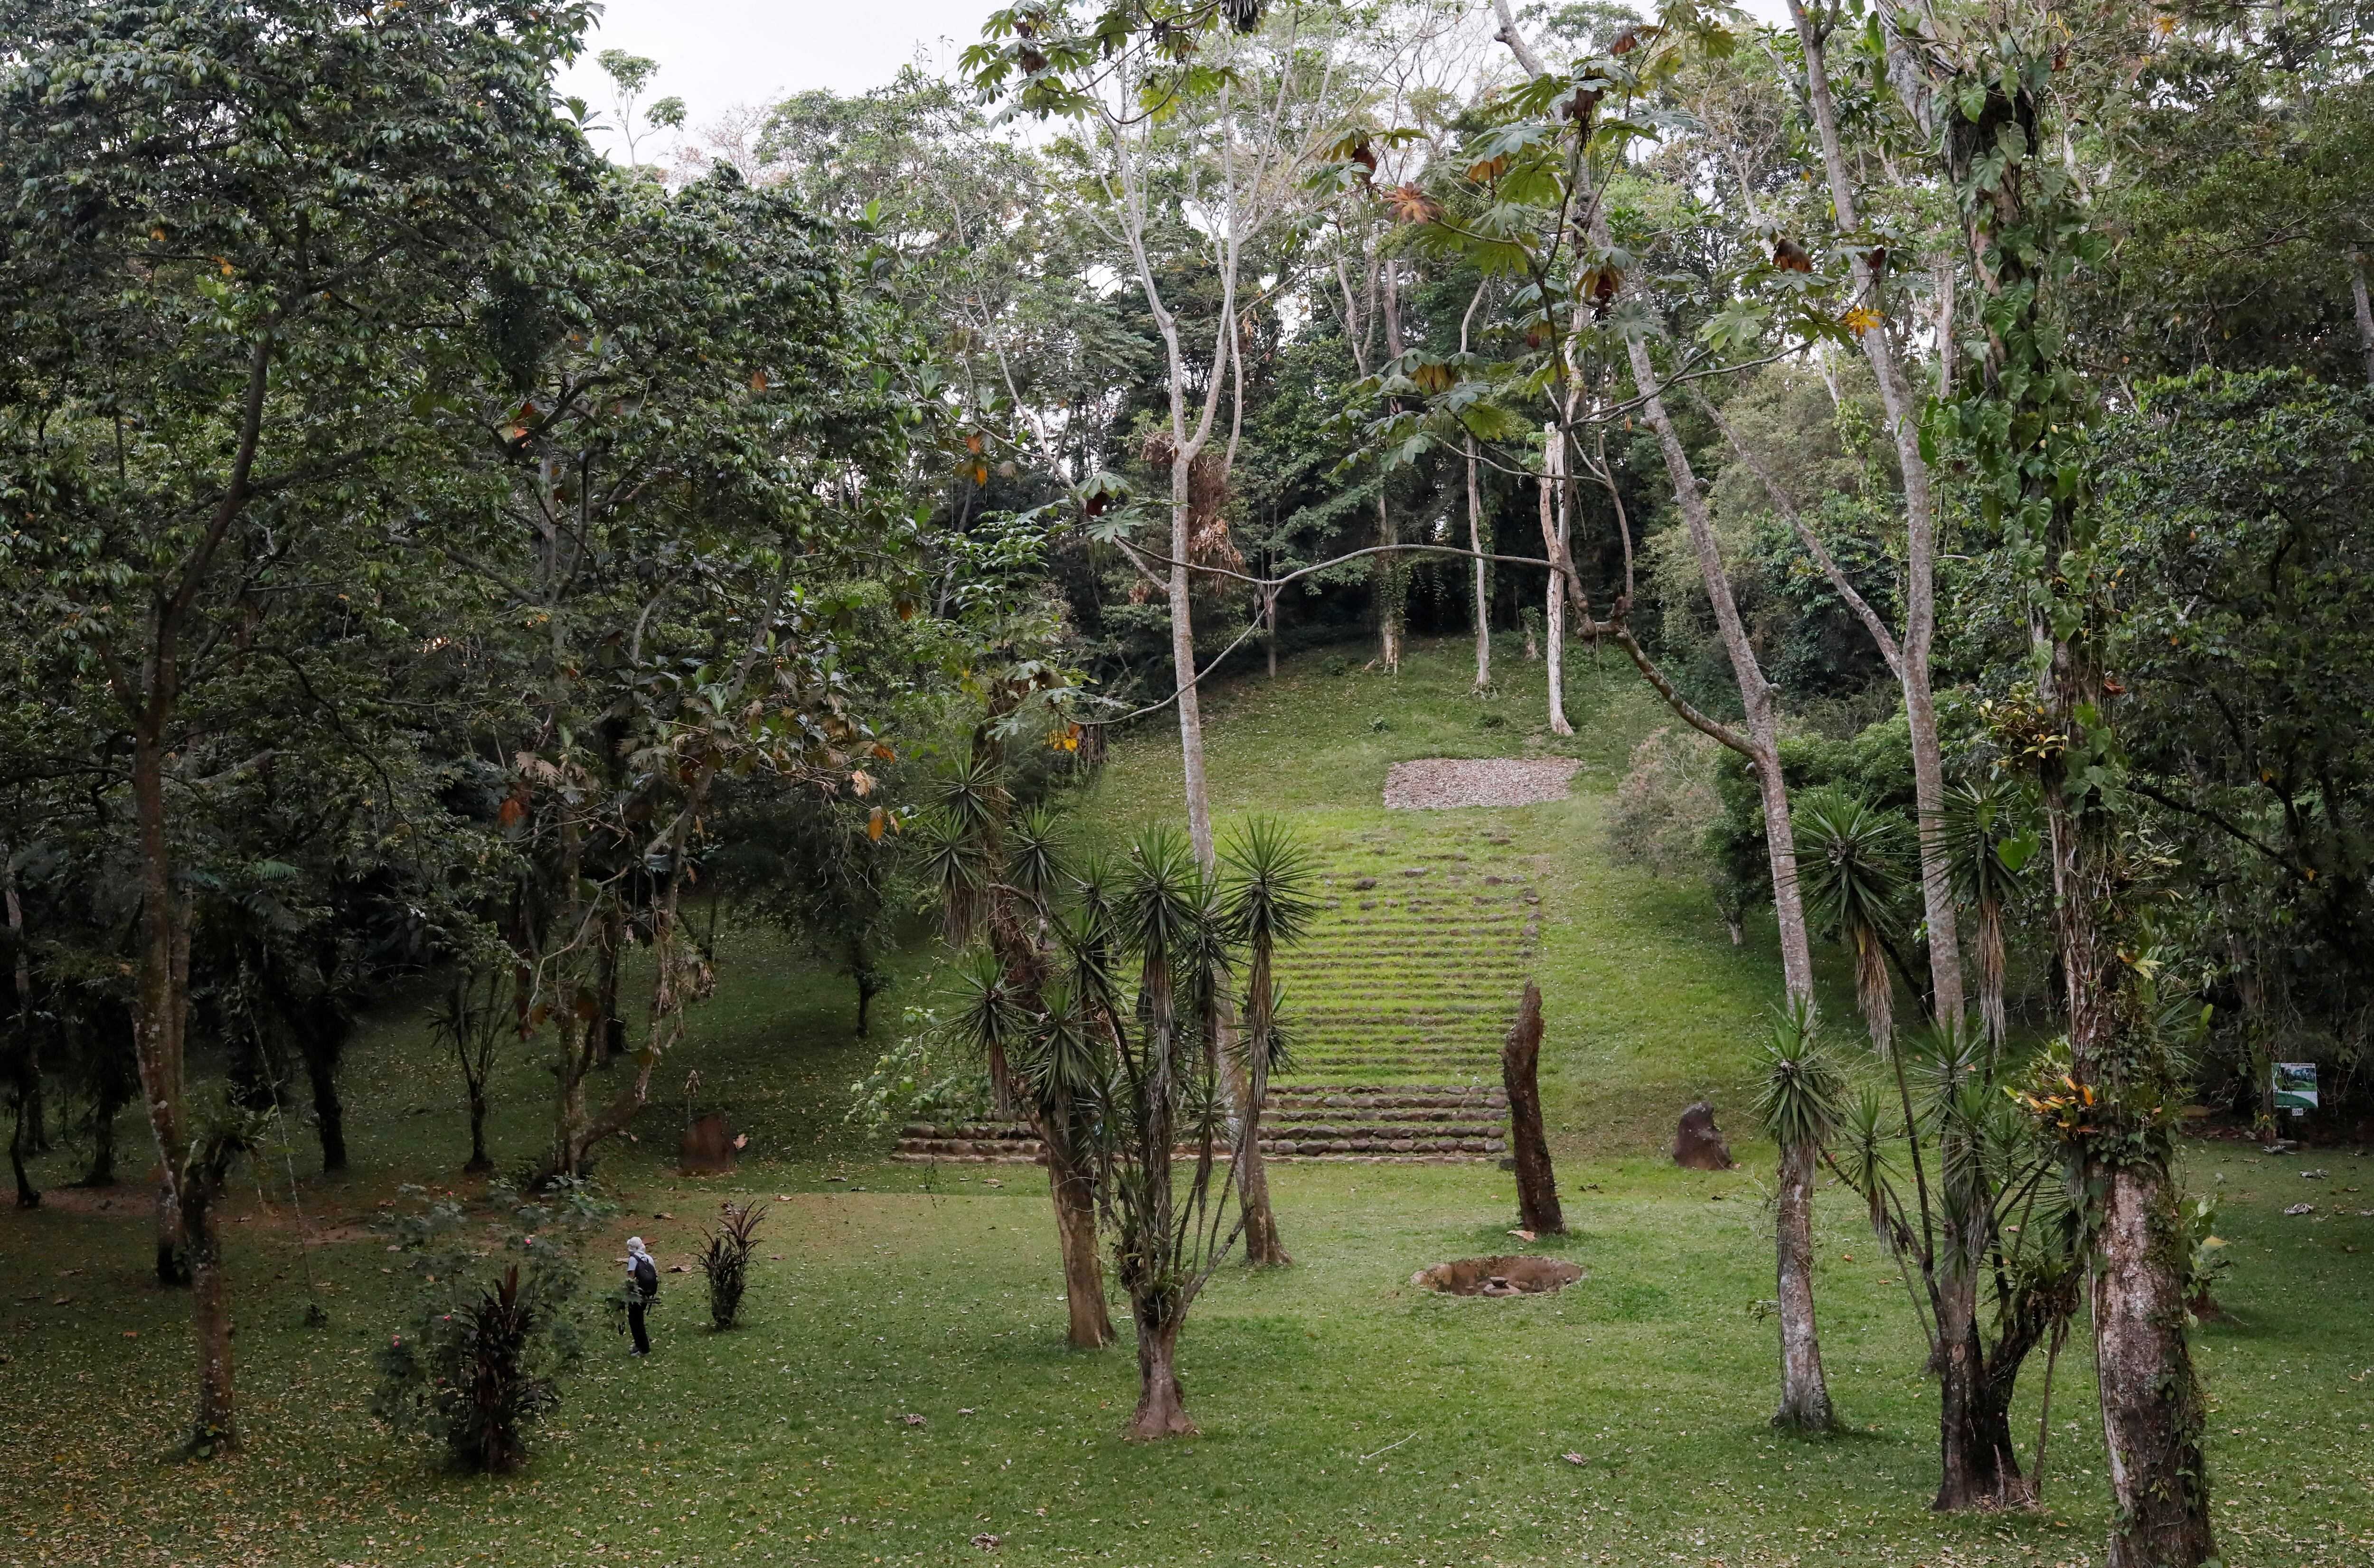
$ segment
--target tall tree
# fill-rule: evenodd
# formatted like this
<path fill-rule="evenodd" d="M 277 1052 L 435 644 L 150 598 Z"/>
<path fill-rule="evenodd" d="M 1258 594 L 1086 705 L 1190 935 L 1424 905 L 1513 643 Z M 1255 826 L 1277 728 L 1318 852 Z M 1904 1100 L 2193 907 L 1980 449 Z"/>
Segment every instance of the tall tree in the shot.
<path fill-rule="evenodd" d="M 1300 12 L 1263 31 L 1261 4 L 1233 0 L 1136 0 L 1124 6 L 1047 0 L 993 12 L 964 65 L 985 92 L 1009 93 L 1016 111 L 1070 123 L 1080 164 L 1074 188 L 1081 217 L 1103 234 L 1137 289 L 1162 344 L 1162 420 L 1145 453 L 1169 476 L 1167 538 L 1161 550 L 1131 552 L 1141 570 L 1166 593 L 1190 840 L 1207 872 L 1216 863 L 1198 689 L 1192 591 L 1197 566 L 1240 566 L 1220 504 L 1241 435 L 1245 266 L 1268 234 L 1313 200 L 1305 178 L 1322 148 L 1336 51 L 1300 33 Z M 1183 293 L 1167 280 L 1182 262 L 1209 275 L 1211 288 Z"/>
<path fill-rule="evenodd" d="M 549 75 L 585 21 L 585 10 L 490 0 L 437 0 L 365 15 L 324 0 L 200 0 L 166 10 L 135 4 L 11 7 L 14 57 L 0 85 L 14 193 L 0 263 L 11 526 L 0 564 L 10 599 L 40 622 L 59 679 L 105 692 L 83 711 L 121 733 L 140 884 L 135 1037 L 144 1098 L 194 1276 L 198 1378 L 192 1432 L 206 1453 L 237 1446 L 229 1293 L 213 1206 L 239 1139 L 190 1106 L 185 1059 L 191 910 L 179 876 L 186 802 L 254 765 L 270 743 L 238 712 L 224 651 L 265 596 L 310 579 L 313 544 L 391 499 L 403 460 L 436 444 L 424 426 L 454 318 L 506 232 L 535 217 L 554 170 L 580 158 L 578 137 L 550 109 Z"/>
<path fill-rule="evenodd" d="M 1760 795 L 1787 996 L 1811 1007 L 1812 965 L 1780 745 L 1779 689 L 1769 678 L 1745 627 L 1696 467 L 1664 403 L 1667 381 L 1648 342 L 1656 326 L 1639 265 L 1616 241 L 1605 200 L 1612 169 L 1631 132 L 1628 122 L 1603 123 L 1602 103 L 1622 103 L 1671 76 L 1693 52 L 1726 52 L 1729 38 L 1690 6 L 1677 6 L 1671 24 L 1628 33 L 1620 52 L 1578 59 L 1571 73 L 1554 73 L 1525 39 L 1505 0 L 1494 0 L 1503 39 L 1531 80 L 1509 98 L 1502 124 L 1476 147 L 1470 180 L 1540 204 L 1549 213 L 1536 234 L 1500 223 L 1466 230 L 1461 239 L 1482 253 L 1498 253 L 1529 274 L 1540 313 L 1535 332 L 1556 354 L 1547 374 L 1559 391 L 1560 418 L 1552 438 L 1562 456 L 1571 449 L 1576 415 L 1598 416 L 1589 399 L 1568 400 L 1565 389 L 1583 390 L 1566 355 L 1585 326 L 1607 321 L 1635 389 L 1630 403 L 1652 432 L 1706 589 L 1744 711 L 1744 726 L 1722 723 L 1688 702 L 1625 625 L 1631 601 L 1628 540 L 1627 579 L 1611 616 L 1592 630 L 1614 638 L 1681 718 L 1745 758 Z M 1804 1429 L 1826 1429 L 1833 1419 L 1817 1357 L 1787 1357 L 1779 1423 Z M 1589 598 L 1569 553 L 1545 515 L 1545 546 L 1587 619 Z M 1777 1246 L 1783 1273 L 1811 1255 L 1802 1239 L 1782 1235 Z M 1783 1281 L 1781 1303 L 1811 1302 L 1810 1281 Z M 1784 1325 L 1784 1337 L 1811 1340 L 1812 1324 Z M 1810 1216 L 1810 1201 L 1787 1212 Z"/>
<path fill-rule="evenodd" d="M 684 1008 L 711 986 L 711 957 L 685 929 L 681 906 L 709 846 L 708 812 L 721 776 L 758 770 L 807 790 L 866 790 L 865 764 L 891 749 L 873 736 L 839 660 L 852 578 L 881 576 L 911 609 L 914 526 L 901 490 L 910 442 L 928 438 L 913 346 L 868 298 L 845 287 L 840 261 L 786 190 L 754 188 L 725 165 L 675 193 L 634 176 L 608 171 L 494 279 L 480 316 L 488 361 L 457 423 L 476 441 L 476 486 L 407 537 L 468 574 L 510 688 L 499 762 L 508 796 L 499 817 L 533 884 L 508 932 L 522 965 L 523 1028 L 550 1024 L 557 1096 L 549 1172 L 582 1175 L 595 1145 L 627 1129 L 683 1027 Z M 614 1053 L 617 977 L 630 928 L 650 944 L 657 975 L 629 1073 L 599 1107 L 589 1097 L 589 1075 Z"/>
<path fill-rule="evenodd" d="M 2203 1439 L 2206 1406 L 2187 1343 L 2185 1293 L 2189 1250 L 2173 1176 L 2173 1062 L 2131 960 L 2139 940 L 2121 847 L 2125 770 L 2107 638 L 2115 592 L 2098 511 L 2088 502 L 2084 439 L 2095 404 L 2063 323 L 2068 279 L 2104 254 L 2085 193 L 2054 153 L 2056 93 L 2067 73 L 2113 55 L 2143 20 L 2121 8 L 2106 14 L 2086 50 L 2071 50 L 2055 17 L 2011 4 L 1969 28 L 1907 6 L 1887 13 L 1891 78 L 1922 123 L 1933 128 L 1962 222 L 1974 317 L 1985 342 L 1932 424 L 1932 440 L 1957 440 L 1969 456 L 1981 517 L 2017 565 L 2036 655 L 2033 696 L 1998 720 L 2004 751 L 2036 758 L 2046 818 L 2057 943 L 2066 993 L 2070 1092 L 2046 1081 L 2029 1101 L 2062 1141 L 2098 1265 L 2091 1306 L 2116 1515 L 2108 1550 L 2113 1568 L 2199 1564 L 2215 1557 Z"/>

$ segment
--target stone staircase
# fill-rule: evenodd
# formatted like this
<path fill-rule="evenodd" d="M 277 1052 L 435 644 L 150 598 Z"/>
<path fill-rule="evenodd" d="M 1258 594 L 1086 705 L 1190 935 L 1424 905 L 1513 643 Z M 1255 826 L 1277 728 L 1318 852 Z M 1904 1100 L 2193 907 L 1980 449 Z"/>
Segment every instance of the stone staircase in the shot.
<path fill-rule="evenodd" d="M 1495 1161 L 1505 1153 L 1506 1104 L 1498 1055 L 1539 946 L 1539 899 L 1512 835 L 1487 815 L 1409 813 L 1395 823 L 1338 833 L 1310 845 L 1319 864 L 1316 916 L 1304 941 L 1279 957 L 1294 1082 L 1274 1086 L 1263 1124 L 1263 1153 L 1276 1161 Z M 1037 1141 L 1025 1125 L 977 1123 L 905 1128 L 894 1157 L 903 1161 L 1029 1162 L 1041 1158 Z"/>
<path fill-rule="evenodd" d="M 1263 1123 L 1263 1153 L 1273 1161 L 1455 1162 L 1497 1159 L 1505 1153 L 1506 1095 L 1498 1086 L 1393 1085 L 1354 1086 L 1313 1083 L 1274 1087 Z M 1017 1123 L 911 1124 L 904 1129 L 893 1158 L 906 1163 L 1040 1163 L 1043 1158 L 1038 1140 L 1027 1125 Z"/>

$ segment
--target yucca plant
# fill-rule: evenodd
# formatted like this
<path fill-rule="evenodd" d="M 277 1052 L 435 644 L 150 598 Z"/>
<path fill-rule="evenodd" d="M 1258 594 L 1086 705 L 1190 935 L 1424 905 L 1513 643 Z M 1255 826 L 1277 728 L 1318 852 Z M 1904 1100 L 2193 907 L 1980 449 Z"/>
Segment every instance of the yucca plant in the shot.
<path fill-rule="evenodd" d="M 1272 1074 L 1285 1056 L 1279 1024 L 1281 992 L 1274 972 L 1276 951 L 1300 941 L 1317 910 L 1309 892 L 1313 875 L 1308 855 L 1279 824 L 1257 818 L 1244 825 L 1223 849 L 1222 859 L 1231 881 L 1224 916 L 1228 939 L 1242 946 L 1247 955 L 1247 979 L 1242 1028 L 1228 1064 L 1237 1093 L 1240 1144 L 1239 1196 L 1244 1212 L 1247 1261 L 1258 1266 L 1291 1263 L 1279 1235 L 1270 1200 L 1260 1143 L 1260 1127 Z"/>
<path fill-rule="evenodd" d="M 1776 1224 L 1776 1272 L 1782 1338 L 1783 1392 L 1772 1424 L 1807 1432 L 1826 1431 L 1835 1423 L 1821 1365 L 1812 1286 L 1812 1207 L 1821 1150 L 1842 1117 L 1846 1094 L 1845 1075 L 1819 1038 L 1812 1006 L 1800 998 L 1775 1009 L 1772 1027 L 1762 1042 L 1755 1113 L 1780 1150 Z"/>
<path fill-rule="evenodd" d="M 2001 1058 L 1984 1036 L 1945 1022 L 1909 1034 L 1886 1066 L 1893 1096 L 1870 1084 L 1850 1099 L 1829 1141 L 1826 1163 L 1863 1199 L 1874 1234 L 1889 1249 L 1930 1350 L 1929 1368 L 1940 1380 L 1941 1508 L 2000 1505 L 2030 1498 L 2033 1482 L 2022 1479 L 2009 1422 L 2018 1373 L 2031 1351 L 2049 1340 L 2055 1358 L 2075 1301 L 2080 1238 L 2062 1179 L 2059 1153 L 2004 1092 Z M 1981 1302 L 1992 1303 L 1992 1323 L 1982 1321 Z"/>
<path fill-rule="evenodd" d="M 1307 885 L 1300 858 L 1271 834 L 1264 848 L 1241 840 L 1236 864 L 1265 868 L 1263 887 L 1248 891 L 1242 878 L 1225 888 L 1204 872 L 1183 835 L 1165 826 L 1141 832 L 1119 863 L 1090 858 L 1071 872 L 1062 907 L 1051 907 L 1038 968 L 1027 982 L 984 955 L 961 970 L 958 1027 L 979 1050 L 1003 1050 L 1020 1093 L 1040 1106 L 1044 1122 L 1070 1126 L 1073 1151 L 1093 1168 L 1096 1202 L 1136 1326 L 1142 1394 L 1125 1433 L 1137 1439 L 1193 1433 L 1175 1365 L 1178 1339 L 1194 1298 L 1235 1246 L 1246 1222 L 1235 1190 L 1259 1123 L 1232 1102 L 1225 1062 L 1247 1049 L 1272 1060 L 1280 1045 L 1271 960 L 1307 918 Z M 1231 1041 L 1235 976 L 1250 957 L 1262 978 L 1241 1042 Z"/>
<path fill-rule="evenodd" d="M 1960 782 L 1947 789 L 1944 813 L 1945 837 L 1955 898 L 1976 916 L 1972 947 L 1982 1023 L 1991 1044 L 2000 1050 L 2008 1029 L 2004 996 L 2007 958 L 2004 911 L 2016 888 L 2020 872 L 2033 854 L 2039 839 L 2028 819 L 2031 810 L 2027 792 L 2010 781 Z"/>
<path fill-rule="evenodd" d="M 1033 1040 L 1032 1020 L 1041 1015 L 1052 950 L 1065 939 L 1052 917 L 1051 898 L 1065 880 L 1052 815 L 1033 808 L 1016 814 L 994 760 L 987 752 L 975 754 L 944 780 L 938 802 L 913 832 L 912 842 L 925 879 L 937 895 L 944 939 L 966 954 L 958 970 L 959 1003 L 950 1033 L 983 1062 L 996 1114 L 1027 1117 L 1044 1147 L 1065 1283 L 1069 1342 L 1076 1348 L 1099 1348 L 1113 1339 L 1098 1244 L 1094 1168 L 1087 1155 L 1083 1102 L 1064 1082 L 1018 1067 L 1013 1053 Z"/>
<path fill-rule="evenodd" d="M 1886 1052 L 1894 1036 L 1887 940 L 1897 925 L 1897 903 L 1906 884 L 1910 834 L 1901 820 L 1833 787 L 1805 791 L 1792 806 L 1798 878 L 1809 914 L 1845 941 L 1854 956 L 1857 1000 L 1875 1047 Z"/>

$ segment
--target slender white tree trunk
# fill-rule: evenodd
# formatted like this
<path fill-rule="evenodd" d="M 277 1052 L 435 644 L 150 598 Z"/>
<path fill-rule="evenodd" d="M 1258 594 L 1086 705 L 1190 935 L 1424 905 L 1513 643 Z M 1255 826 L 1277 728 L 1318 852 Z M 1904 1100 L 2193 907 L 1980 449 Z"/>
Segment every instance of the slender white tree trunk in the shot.
<path fill-rule="evenodd" d="M 1481 533 L 1481 511 L 1478 481 L 1478 454 L 1472 436 L 1466 442 L 1466 484 L 1471 548 L 1479 557 L 1473 562 L 1473 577 L 1475 655 L 1475 690 L 1482 693 L 1490 687 L 1490 637 L 1488 618 L 1487 565 L 1481 557 L 1486 551 Z"/>
<path fill-rule="evenodd" d="M 1549 577 L 1545 610 L 1545 656 L 1549 728 L 1554 734 L 1571 735 L 1573 731 L 1566 714 L 1563 699 L 1563 662 L 1566 614 L 1566 583 L 1562 573 L 1553 568 Z M 1570 523 L 1565 496 L 1564 437 L 1556 421 L 1545 425 L 1545 468 L 1541 484 L 1541 505 L 1545 533 L 1554 531 L 1561 549 L 1569 545 Z"/>
<path fill-rule="evenodd" d="M 1190 539 L 1189 484 L 1193 456 L 1181 444 L 1172 462 L 1172 518 L 1169 590 L 1174 677 L 1179 694 L 1177 704 L 1182 750 L 1182 778 L 1192 842 L 1200 863 L 1209 870 L 1216 860 L 1207 787 L 1190 594 L 1190 574 L 1187 565 Z"/>
<path fill-rule="evenodd" d="M 2368 384 L 2374 387 L 2374 303 L 2369 303 L 2365 258 L 2362 252 L 2352 252 L 2351 287 L 2355 313 Z"/>
<path fill-rule="evenodd" d="M 1857 247 L 1850 254 L 1855 297 L 1881 318 L 1858 339 L 1875 377 L 1902 474 L 1907 513 L 1906 619 L 1898 672 L 1906 706 L 1912 759 L 1933 1007 L 1937 1017 L 1958 1025 L 1966 1009 L 1957 922 L 1943 822 L 1945 791 L 1941 745 L 1931 678 L 1931 656 L 1935 621 L 1936 522 L 1931 472 L 1920 448 L 1919 410 L 1898 346 L 1897 324 L 1887 317 L 1884 282 L 1867 252 Z M 1828 77 L 1822 33 L 1814 27 L 1800 0 L 1791 0 L 1791 11 L 1806 57 L 1808 91 L 1839 229 L 1851 234 L 1861 225 Z"/>

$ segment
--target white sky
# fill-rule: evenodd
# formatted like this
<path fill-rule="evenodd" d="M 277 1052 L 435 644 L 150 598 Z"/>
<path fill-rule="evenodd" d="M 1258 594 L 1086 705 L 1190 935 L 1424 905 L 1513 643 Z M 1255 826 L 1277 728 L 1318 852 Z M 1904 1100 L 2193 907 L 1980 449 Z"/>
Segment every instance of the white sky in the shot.
<path fill-rule="evenodd" d="M 825 87 L 848 96 L 885 84 L 923 49 L 934 64 L 952 70 L 962 48 L 978 40 L 982 20 L 1004 0 L 610 0 L 578 64 L 562 77 L 563 92 L 582 98 L 609 122 L 610 90 L 594 57 L 605 49 L 618 48 L 659 61 L 661 67 L 644 99 L 681 96 L 696 130 L 737 106 L 760 107 L 792 92 Z"/>
<path fill-rule="evenodd" d="M 738 107 L 761 108 L 788 93 L 823 87 L 849 96 L 885 84 L 921 51 L 936 68 L 952 70 L 962 49 L 979 39 L 981 22 L 1005 0 L 610 0 L 580 63 L 562 77 L 563 92 L 582 98 L 609 122 L 611 92 L 594 58 L 605 49 L 618 48 L 656 60 L 661 67 L 643 101 L 676 95 L 687 101 L 690 127 L 697 130 Z M 1745 8 L 1761 19 L 1786 21 L 1785 0 L 1744 0 Z"/>

